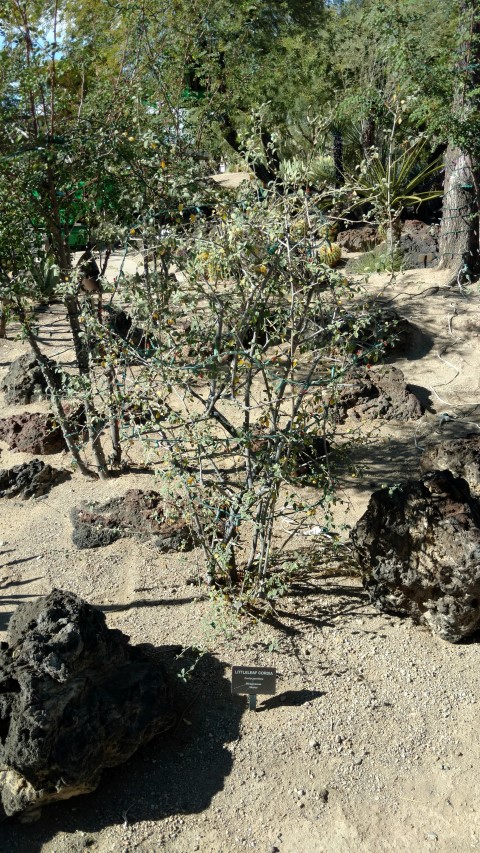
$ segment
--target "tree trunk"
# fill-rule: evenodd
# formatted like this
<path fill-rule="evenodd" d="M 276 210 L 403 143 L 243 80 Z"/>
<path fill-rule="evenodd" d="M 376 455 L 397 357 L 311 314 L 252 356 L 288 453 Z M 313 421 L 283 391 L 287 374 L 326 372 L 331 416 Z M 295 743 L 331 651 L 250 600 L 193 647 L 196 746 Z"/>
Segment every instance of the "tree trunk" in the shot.
<path fill-rule="evenodd" d="M 370 153 L 370 149 L 375 145 L 376 129 L 375 117 L 371 113 L 363 123 L 361 133 L 361 143 L 364 159 L 367 159 Z"/>
<path fill-rule="evenodd" d="M 440 233 L 440 268 L 451 270 L 449 285 L 458 283 L 476 273 L 480 268 L 479 235 L 479 185 L 478 178 L 480 173 L 475 142 L 469 150 L 452 141 L 446 151 L 443 209 Z M 459 83 L 455 93 L 452 112 L 460 127 L 468 128 L 471 118 L 478 110 L 478 93 L 480 81 L 480 0 L 463 0 L 461 7 L 460 31 L 463 35 L 457 67 Z"/>
<path fill-rule="evenodd" d="M 343 137 L 342 132 L 338 129 L 333 129 L 333 145 L 332 147 L 335 173 L 335 186 L 339 187 L 343 185 L 345 180 L 344 177 L 343 143 Z"/>
<path fill-rule="evenodd" d="M 0 300 L 0 338 L 5 340 L 6 336 L 6 328 L 7 318 L 6 314 L 7 310 L 7 300 Z"/>
<path fill-rule="evenodd" d="M 399 213 L 395 216 L 390 213 L 386 231 L 386 238 L 387 250 L 391 263 L 391 272 L 394 272 L 395 268 L 395 257 L 402 231 L 402 221 Z"/>
<path fill-rule="evenodd" d="M 440 268 L 452 270 L 451 283 L 475 273 L 478 269 L 479 239 L 478 207 L 475 189 L 475 177 L 472 165 L 472 157 L 457 147 L 449 145 L 446 154 L 443 210 L 440 234 Z"/>
<path fill-rule="evenodd" d="M 81 459 L 79 450 L 74 440 L 70 434 L 70 429 L 66 415 L 57 388 L 56 379 L 49 364 L 48 360 L 43 354 L 35 337 L 35 335 L 26 318 L 25 312 L 22 307 L 18 304 L 17 309 L 19 318 L 31 348 L 40 366 L 42 372 L 46 381 L 52 405 L 63 435 L 67 447 L 79 469 L 83 475 L 96 479 L 98 475 L 87 467 Z"/>
<path fill-rule="evenodd" d="M 273 146 L 271 137 L 268 131 L 262 129 L 261 136 L 261 140 L 265 151 L 266 165 L 260 162 L 255 162 L 251 164 L 252 169 L 257 179 L 266 185 L 270 183 L 276 183 L 280 189 L 279 177 L 280 161 L 278 155 Z M 233 125 L 229 116 L 226 113 L 223 117 L 223 134 L 225 139 L 235 152 L 244 156 L 245 152 L 240 143 L 237 131 Z"/>

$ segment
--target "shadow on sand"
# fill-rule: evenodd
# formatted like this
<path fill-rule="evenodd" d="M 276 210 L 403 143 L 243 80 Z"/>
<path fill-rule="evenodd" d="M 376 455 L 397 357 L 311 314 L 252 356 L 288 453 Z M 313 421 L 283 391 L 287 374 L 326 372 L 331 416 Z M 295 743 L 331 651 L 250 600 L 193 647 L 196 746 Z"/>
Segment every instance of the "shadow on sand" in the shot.
<path fill-rule="evenodd" d="M 225 744 L 238 739 L 240 721 L 245 707 L 244 696 L 232 696 L 230 682 L 225 675 L 226 666 L 208 653 L 199 658 L 187 684 L 175 677 L 179 721 L 174 729 L 154 739 L 139 751 L 126 764 L 105 771 L 98 789 L 91 794 L 46 807 L 39 821 L 33 824 L 21 824 L 15 817 L 0 824 L 0 850 L 5 853 L 40 853 L 44 845 L 59 833 L 69 833 L 68 849 L 82 851 L 92 845 L 88 835 L 112 826 L 134 824 L 140 821 L 159 821 L 169 816 L 201 812 L 208 808 L 214 795 L 223 788 L 225 778 L 231 773 L 233 758 Z M 182 667 L 188 669 L 196 659 L 193 652 L 184 653 L 179 660 L 180 647 L 164 646 L 154 650 L 155 658 L 163 661 L 169 670 L 179 672 Z"/>

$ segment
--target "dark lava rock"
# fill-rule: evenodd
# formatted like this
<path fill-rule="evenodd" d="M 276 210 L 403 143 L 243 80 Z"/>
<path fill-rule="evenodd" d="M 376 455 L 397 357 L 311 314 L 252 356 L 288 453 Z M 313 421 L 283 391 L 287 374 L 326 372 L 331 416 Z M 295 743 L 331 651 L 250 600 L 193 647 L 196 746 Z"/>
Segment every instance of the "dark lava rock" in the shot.
<path fill-rule="evenodd" d="M 355 227 L 353 227 L 339 233 L 335 241 L 343 248 L 350 252 L 366 252 L 371 250 L 378 244 L 379 240 L 377 228 L 372 225 L 365 224 Z"/>
<path fill-rule="evenodd" d="M 108 309 L 108 323 L 110 330 L 123 339 L 126 340 L 128 337 L 132 327 L 132 318 L 124 312 L 126 311 L 114 309 L 110 307 Z"/>
<path fill-rule="evenodd" d="M 108 318 L 108 325 L 111 332 L 124 340 L 136 349 L 148 349 L 152 346 L 153 338 L 141 327 L 134 325 L 132 317 L 122 310 L 109 306 L 105 308 Z"/>
<path fill-rule="evenodd" d="M 480 492 L 480 434 L 474 433 L 463 438 L 448 440 L 426 449 L 422 455 L 420 462 L 422 471 L 427 472 L 437 469 L 449 469 L 455 476 L 464 478 L 475 493 Z"/>
<path fill-rule="evenodd" d="M 12 363 L 0 385 L 0 390 L 4 392 L 6 403 L 11 405 L 26 404 L 45 399 L 47 395 L 47 385 L 38 362 L 33 354 L 25 353 Z M 55 362 L 49 360 L 49 364 L 53 371 L 57 368 Z"/>
<path fill-rule="evenodd" d="M 409 269 L 431 267 L 437 266 L 438 260 L 438 227 L 431 226 L 419 220 L 406 220 L 402 225 L 402 230 L 398 244 L 398 249 L 402 259 L 403 268 Z M 341 247 L 350 252 L 362 253 L 370 251 L 381 243 L 376 226 L 365 224 L 350 228 L 338 234 L 336 241 Z"/>
<path fill-rule="evenodd" d="M 23 413 L 0 420 L 0 440 L 5 441 L 10 449 L 33 454 L 43 454 L 47 455 L 61 452 L 67 449 L 62 431 L 53 414 L 35 413 Z M 84 407 L 80 407 L 76 409 L 66 406 L 65 411 L 68 417 L 69 429 L 70 433 L 77 436 L 82 432 L 85 421 Z"/>
<path fill-rule="evenodd" d="M 357 417 L 382 418 L 388 420 L 410 420 L 420 418 L 423 414 L 423 408 L 421 403 L 405 382 L 402 371 L 392 366 L 383 366 L 370 369 L 361 367 L 356 368 L 348 373 L 343 379 L 339 388 L 338 409 L 339 420 L 344 420 L 350 411 Z"/>
<path fill-rule="evenodd" d="M 352 531 L 351 538 L 364 575 L 364 585 L 374 605 L 380 610 L 409 616 L 428 625 L 431 630 L 447 641 L 456 642 L 480 628 L 480 503 L 472 497 L 466 480 L 455 478 L 450 471 L 436 471 L 418 481 L 410 481 L 399 487 L 374 491 L 365 513 Z"/>
<path fill-rule="evenodd" d="M 437 236 L 438 228 L 436 229 L 419 220 L 407 220 L 403 223 L 402 231 L 399 242 L 399 249 L 402 256 L 402 264 L 404 268 L 409 269 L 431 267 L 437 266 L 438 260 L 438 247 Z"/>
<path fill-rule="evenodd" d="M 49 492 L 51 488 L 70 479 L 70 474 L 63 470 L 56 469 L 40 460 L 36 459 L 30 462 L 7 469 L 0 470 L 0 496 L 9 498 L 18 497 L 24 499 L 41 497 Z"/>
<path fill-rule="evenodd" d="M 82 505 L 72 510 L 71 517 L 74 528 L 72 538 L 75 545 L 81 549 L 105 546 L 121 538 L 136 536 L 143 540 L 153 540 L 153 544 L 162 551 L 179 550 L 189 550 L 194 547 L 194 542 L 191 527 L 171 509 L 167 518 L 167 509 L 164 499 L 154 491 L 145 492 L 133 489 L 127 491 L 123 497 L 112 499 L 103 505 L 94 503 Z"/>
<path fill-rule="evenodd" d="M 327 455 L 332 454 L 332 444 L 322 435 L 307 434 L 302 439 L 292 436 L 288 436 L 284 454 L 280 457 L 280 464 L 285 478 L 302 482 L 306 484 L 313 479 L 318 480 L 319 475 L 325 471 Z M 272 438 L 264 428 L 256 425 L 252 431 L 253 435 L 250 442 L 250 449 L 259 462 L 270 464 L 278 442 L 278 435 Z"/>
<path fill-rule="evenodd" d="M 142 745 L 171 726 L 174 720 L 170 691 L 164 669 L 153 662 L 145 649 L 129 646 L 127 637 L 119 631 L 106 628 L 104 614 L 72 593 L 54 589 L 49 595 L 20 605 L 10 621 L 7 643 L 0 649 L 0 819 L 19 813 L 30 820 L 39 815 L 41 807 L 49 803 L 93 791 L 97 787 L 103 769 L 123 763 Z"/>
<path fill-rule="evenodd" d="M 291 476 L 301 479 L 308 479 L 316 474 L 325 464 L 327 455 L 332 454 L 332 447 L 329 441 L 321 435 L 309 436 L 307 435 L 304 442 L 300 443 L 293 443 L 291 456 L 288 461 L 288 466 Z"/>

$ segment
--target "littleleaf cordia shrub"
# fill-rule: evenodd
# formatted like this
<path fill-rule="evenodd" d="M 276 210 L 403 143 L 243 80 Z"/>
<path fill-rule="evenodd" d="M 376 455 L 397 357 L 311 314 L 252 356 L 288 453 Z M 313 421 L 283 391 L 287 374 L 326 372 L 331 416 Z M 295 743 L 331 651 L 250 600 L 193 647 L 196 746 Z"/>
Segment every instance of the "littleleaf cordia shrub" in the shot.
<path fill-rule="evenodd" d="M 155 293 L 155 278 L 150 283 L 150 304 L 161 304 L 161 310 L 137 315 L 151 342 L 150 353 L 138 359 L 135 375 L 135 397 L 144 400 L 142 424 L 135 434 L 147 445 L 164 488 L 182 504 L 205 555 L 207 582 L 250 605 L 267 600 L 272 588 L 271 572 L 281 545 L 278 520 L 287 518 L 302 524 L 322 507 L 326 526 L 335 496 L 335 468 L 331 450 L 335 429 L 333 410 L 339 379 L 349 367 L 356 319 L 344 306 L 354 294 L 342 272 L 331 269 L 322 258 L 324 217 L 317 200 L 297 191 L 260 190 L 249 183 L 235 195 L 220 199 L 208 217 L 201 214 L 166 234 L 172 273 L 168 288 Z M 307 481 L 310 486 L 308 501 L 298 487 Z M 162 252 L 161 234 L 156 244 Z"/>

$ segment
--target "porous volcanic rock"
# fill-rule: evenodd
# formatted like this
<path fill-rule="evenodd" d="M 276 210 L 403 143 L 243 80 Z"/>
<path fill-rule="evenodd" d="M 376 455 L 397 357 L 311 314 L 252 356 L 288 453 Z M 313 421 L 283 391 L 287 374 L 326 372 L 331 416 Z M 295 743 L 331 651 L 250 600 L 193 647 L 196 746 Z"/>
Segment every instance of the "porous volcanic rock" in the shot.
<path fill-rule="evenodd" d="M 147 349 L 152 345 L 152 338 L 144 329 L 134 324 L 131 316 L 124 311 L 107 305 L 104 310 L 106 311 L 108 318 L 108 326 L 113 333 L 127 342 L 134 348 Z"/>
<path fill-rule="evenodd" d="M 13 361 L 0 385 L 0 390 L 4 392 L 6 403 L 12 405 L 27 404 L 45 399 L 47 395 L 47 385 L 38 362 L 32 353 L 26 353 Z M 55 371 L 56 363 L 48 359 L 50 368 Z"/>
<path fill-rule="evenodd" d="M 362 569 L 364 585 L 372 602 L 380 610 L 409 616 L 428 625 L 432 631 L 447 641 L 456 642 L 480 628 L 480 503 L 472 497 L 466 480 L 456 477 L 449 471 L 436 471 L 417 481 L 410 481 L 393 489 L 384 488 L 373 493 L 366 511 L 350 535 Z"/>
<path fill-rule="evenodd" d="M 421 403 L 405 382 L 404 375 L 400 369 L 390 366 L 383 366 L 372 368 L 358 367 L 349 372 L 343 379 L 339 390 L 338 407 L 338 414 L 339 420 L 344 420 L 350 411 L 357 417 L 381 418 L 387 420 L 409 420 L 421 418 L 424 410 Z"/>
<path fill-rule="evenodd" d="M 117 630 L 108 630 L 103 613 L 72 593 L 54 589 L 49 595 L 20 605 L 10 621 L 7 643 L 0 649 L 0 819 L 17 814 L 29 820 L 38 816 L 43 805 L 93 791 L 97 787 L 103 769 L 123 763 L 143 744 L 170 727 L 174 720 L 170 688 L 163 668 L 152 661 L 145 648 L 129 646 L 127 637 Z"/>
<path fill-rule="evenodd" d="M 332 453 L 332 443 L 322 435 L 306 434 L 302 440 L 289 436 L 286 445 L 284 454 L 280 459 L 280 463 L 284 476 L 288 479 L 292 479 L 306 482 L 313 477 L 317 477 L 325 467 L 327 455 Z M 265 429 L 257 425 L 253 428 L 253 439 L 250 444 L 250 450 L 260 461 L 263 454 L 266 460 L 271 459 L 278 436 L 271 437 Z"/>
<path fill-rule="evenodd" d="M 402 264 L 407 269 L 433 267 L 437 265 L 438 261 L 438 250 L 437 233 L 438 229 L 434 228 L 419 220 L 406 220 L 403 224 L 399 242 L 399 249 L 402 256 Z"/>
<path fill-rule="evenodd" d="M 66 471 L 56 469 L 40 460 L 36 459 L 27 463 L 15 466 L 10 469 L 0 469 L 0 496 L 9 498 L 18 497 L 24 499 L 41 497 L 49 492 L 52 487 L 70 479 L 70 474 Z"/>
<path fill-rule="evenodd" d="M 330 442 L 321 435 L 307 435 L 303 443 L 293 443 L 292 452 L 287 465 L 287 471 L 292 477 L 306 480 L 318 473 L 321 467 L 325 466 L 326 456 L 332 453 L 332 446 Z"/>
<path fill-rule="evenodd" d="M 9 449 L 34 454 L 48 455 L 58 453 L 68 449 L 61 429 L 52 413 L 26 412 L 0 420 L 0 439 L 8 444 Z M 78 436 L 83 429 L 85 419 L 83 407 L 75 408 L 65 405 L 65 412 L 68 418 L 69 432 Z"/>
<path fill-rule="evenodd" d="M 168 518 L 166 505 L 162 496 L 155 492 L 132 489 L 126 492 L 124 496 L 112 499 L 103 505 L 96 503 L 83 504 L 73 509 L 71 515 L 73 525 L 72 540 L 78 548 L 83 549 L 105 546 L 121 538 L 135 536 L 143 540 L 151 540 L 160 551 L 181 550 L 189 550 L 195 546 L 190 526 L 177 513 L 173 514 L 171 506 Z"/>
<path fill-rule="evenodd" d="M 442 443 L 426 448 L 420 460 L 421 471 L 427 472 L 437 469 L 447 469 L 453 472 L 455 476 L 464 478 L 468 482 L 471 489 L 474 493 L 480 493 L 480 434 L 474 433 L 461 438 L 443 441 Z"/>
<path fill-rule="evenodd" d="M 336 242 L 344 249 L 350 252 L 366 252 L 374 248 L 379 241 L 378 232 L 376 226 L 365 224 L 355 227 L 353 227 L 341 232 L 337 235 Z"/>

